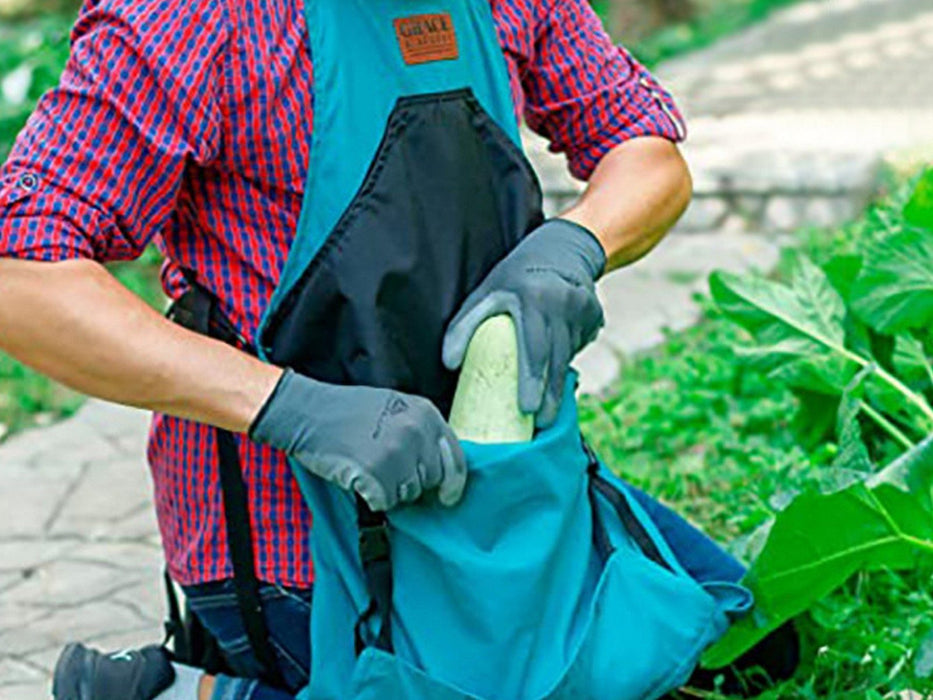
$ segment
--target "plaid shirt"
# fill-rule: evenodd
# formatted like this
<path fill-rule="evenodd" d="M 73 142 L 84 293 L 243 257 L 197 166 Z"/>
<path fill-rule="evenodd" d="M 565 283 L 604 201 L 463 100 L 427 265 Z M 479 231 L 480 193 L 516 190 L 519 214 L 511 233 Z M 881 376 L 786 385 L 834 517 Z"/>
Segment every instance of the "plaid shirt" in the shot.
<path fill-rule="evenodd" d="M 71 57 L 58 87 L 43 97 L 0 172 L 0 255 L 50 261 L 78 258 L 112 261 L 135 258 L 153 240 L 166 257 L 162 281 L 169 296 L 176 297 L 185 289 L 179 267 L 195 270 L 199 281 L 216 293 L 241 335 L 252 340 L 279 276 L 298 220 L 304 190 L 312 129 L 313 81 L 302 2 L 286 0 L 87 0 L 73 31 Z M 681 129 L 672 99 L 626 51 L 613 45 L 586 0 L 491 0 L 498 34 L 509 72 L 516 115 L 567 156 L 572 172 L 585 180 L 608 149 L 632 137 L 652 134 L 678 141 Z M 212 429 L 158 414 L 153 421 L 149 451 L 159 523 L 170 573 L 181 584 L 195 584 L 231 576 Z M 240 451 L 249 493 L 259 578 L 282 585 L 307 586 L 314 580 L 307 534 L 312 521 L 282 454 L 240 438 Z"/>

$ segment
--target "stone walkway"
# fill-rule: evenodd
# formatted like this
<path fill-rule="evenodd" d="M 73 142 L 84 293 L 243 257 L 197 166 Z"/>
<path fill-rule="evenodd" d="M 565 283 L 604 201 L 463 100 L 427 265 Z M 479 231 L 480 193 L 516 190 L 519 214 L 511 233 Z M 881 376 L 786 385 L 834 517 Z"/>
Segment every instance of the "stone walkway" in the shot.
<path fill-rule="evenodd" d="M 882 159 L 896 150 L 933 144 L 933 28 L 933 4 L 928 0 L 816 0 L 796 5 L 749 30 L 662 66 L 656 74 L 674 93 L 687 116 L 689 138 L 684 150 L 695 178 L 694 203 L 678 227 L 680 231 L 762 231 L 791 230 L 807 224 L 825 225 L 845 220 L 861 210 L 872 191 Z M 561 206 L 579 190 L 578 183 L 560 175 L 556 157 L 548 163 L 554 206 Z"/>
<path fill-rule="evenodd" d="M 827 0 L 796 6 L 752 30 L 664 67 L 659 73 L 675 91 L 690 118 L 691 140 L 686 150 L 697 184 L 697 200 L 680 229 L 691 234 L 671 236 L 647 259 L 602 281 L 599 289 L 607 309 L 607 326 L 600 339 L 579 358 L 586 391 L 601 391 L 616 377 L 623 357 L 657 343 L 666 331 L 691 325 L 699 312 L 691 296 L 703 287 L 711 269 L 770 269 L 777 257 L 776 238 L 755 232 L 782 230 L 806 221 L 834 221 L 860 207 L 870 192 L 881 153 L 933 139 L 933 19 L 931 0 Z M 34 700 L 48 696 L 48 674 L 63 643 L 79 639 L 110 649 L 158 641 L 163 607 L 160 579 L 161 559 L 144 456 L 147 417 L 139 412 L 92 400 L 72 421 L 15 437 L 0 448 L 0 700 Z M 562 175 L 562 163 L 531 138 L 531 150 L 547 190 L 549 210 L 556 211 L 579 192 L 580 185 Z"/>

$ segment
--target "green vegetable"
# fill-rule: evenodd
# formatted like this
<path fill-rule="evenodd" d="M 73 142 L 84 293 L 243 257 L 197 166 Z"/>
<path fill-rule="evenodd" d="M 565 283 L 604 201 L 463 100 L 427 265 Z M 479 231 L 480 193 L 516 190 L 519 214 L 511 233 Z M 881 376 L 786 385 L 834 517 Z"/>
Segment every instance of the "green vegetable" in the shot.
<path fill-rule="evenodd" d="M 510 315 L 499 315 L 486 320 L 476 331 L 467 350 L 452 407 L 449 423 L 460 439 L 483 443 L 510 443 L 532 440 L 535 420 L 532 415 L 522 413 L 518 406 L 518 351 L 515 327 Z"/>

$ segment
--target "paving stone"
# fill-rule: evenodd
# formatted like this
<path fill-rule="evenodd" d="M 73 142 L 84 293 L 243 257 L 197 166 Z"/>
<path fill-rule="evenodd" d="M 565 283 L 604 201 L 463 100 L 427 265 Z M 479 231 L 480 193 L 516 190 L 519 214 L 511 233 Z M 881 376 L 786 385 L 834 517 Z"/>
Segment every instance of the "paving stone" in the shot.
<path fill-rule="evenodd" d="M 7 602 L 0 599 L 0 654 L 3 647 L 2 640 L 4 634 L 15 634 L 18 629 L 25 627 L 42 618 L 46 617 L 50 614 L 48 610 L 33 608 L 17 603 Z"/>
<path fill-rule="evenodd" d="M 0 686 L 2 690 L 2 700 L 39 700 L 50 697 L 51 692 L 48 681 L 43 681 L 40 683 L 33 683 L 22 685 Z"/>
<path fill-rule="evenodd" d="M 798 227 L 802 222 L 802 214 L 801 210 L 802 204 L 798 198 L 787 196 L 774 196 L 767 203 L 763 217 L 762 224 L 767 230 L 780 231 L 787 231 Z"/>
<path fill-rule="evenodd" d="M 729 205 L 721 197 L 695 197 L 677 225 L 678 231 L 705 231 L 714 230 L 723 220 L 729 212 Z"/>
<path fill-rule="evenodd" d="M 597 394 L 609 386 L 618 375 L 620 367 L 620 359 L 618 353 L 605 341 L 599 339 L 586 348 L 575 358 L 573 365 L 580 373 L 580 383 L 579 390 L 581 394 Z"/>
<path fill-rule="evenodd" d="M 14 658 L 6 657 L 8 658 L 0 658 L 0 690 L 6 691 L 4 686 L 11 685 L 34 684 L 45 680 L 45 674 L 32 666 Z M 0 696 L 5 698 L 5 691 Z"/>
<path fill-rule="evenodd" d="M 31 569 L 62 556 L 66 551 L 74 549 L 75 545 L 74 541 L 55 541 L 38 537 L 34 538 L 0 541 L 0 572 L 8 573 L 12 572 L 21 573 L 23 569 Z"/>
<path fill-rule="evenodd" d="M 78 639 L 89 641 L 119 633 L 151 632 L 158 628 L 158 624 L 148 619 L 142 619 L 135 611 L 111 601 L 103 600 L 69 608 L 56 610 L 54 614 L 32 623 L 18 634 L 1 636 L 5 653 L 20 656 L 46 651 L 52 653 L 59 651 L 67 642 Z M 150 638 L 150 642 L 159 640 Z"/>
<path fill-rule="evenodd" d="M 783 228 L 802 222 L 835 225 L 861 208 L 877 182 L 880 162 L 887 152 L 933 142 L 933 71 L 921 69 L 933 61 L 933 7 L 928 0 L 824 0 L 804 3 L 774 14 L 768 21 L 661 67 L 658 76 L 675 94 L 688 117 L 690 137 L 683 150 L 693 172 L 696 192 L 711 196 L 727 192 L 803 198 L 800 213 L 780 199 L 761 223 L 765 229 L 776 221 Z M 829 203 L 820 197 L 841 197 Z"/>
<path fill-rule="evenodd" d="M 83 471 L 82 465 L 77 463 L 46 465 L 38 468 L 16 463 L 5 463 L 0 453 L 0 463 L 2 471 L 2 486 L 0 490 L 0 513 L 4 514 L 0 528 L 0 538 L 7 539 L 14 536 L 35 536 L 41 534 L 54 519 L 63 500 L 79 481 Z"/>
<path fill-rule="evenodd" d="M 160 572 L 163 559 L 162 547 L 143 541 L 93 541 L 83 544 L 77 548 L 67 557 L 67 561 L 76 561 L 97 564 L 105 567 L 128 572 Z"/>
<path fill-rule="evenodd" d="M 89 427 L 99 435 L 120 441 L 129 438 L 145 440 L 147 435 L 151 418 L 148 412 L 103 401 L 92 400 L 88 402 L 80 411 L 73 422 L 76 426 Z"/>
<path fill-rule="evenodd" d="M 29 663 L 36 669 L 40 669 L 45 672 L 46 677 L 50 679 L 56 663 L 63 649 L 58 646 L 24 655 L 22 658 Z"/>
<path fill-rule="evenodd" d="M 94 560 L 82 560 L 67 558 L 51 562 L 37 568 L 32 576 L 21 584 L 4 594 L 5 602 L 49 609 L 78 607 L 88 602 L 103 599 L 125 588 L 138 584 L 151 573 L 125 569 L 106 561 Z"/>
<path fill-rule="evenodd" d="M 99 537 L 110 534 L 122 535 L 121 522 L 142 511 L 152 511 L 153 498 L 148 468 L 145 463 L 143 445 L 135 456 L 116 459 L 100 459 L 88 465 L 82 479 L 64 502 L 51 530 L 52 535 L 85 534 L 90 537 Z"/>

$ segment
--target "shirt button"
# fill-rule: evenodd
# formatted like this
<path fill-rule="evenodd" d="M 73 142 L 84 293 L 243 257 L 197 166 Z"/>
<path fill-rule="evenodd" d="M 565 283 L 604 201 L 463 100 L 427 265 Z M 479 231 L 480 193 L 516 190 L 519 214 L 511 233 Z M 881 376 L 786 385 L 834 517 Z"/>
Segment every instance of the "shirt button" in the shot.
<path fill-rule="evenodd" d="M 19 188 L 27 192 L 32 192 L 38 187 L 38 179 L 33 173 L 25 173 L 19 178 L 18 183 Z"/>

